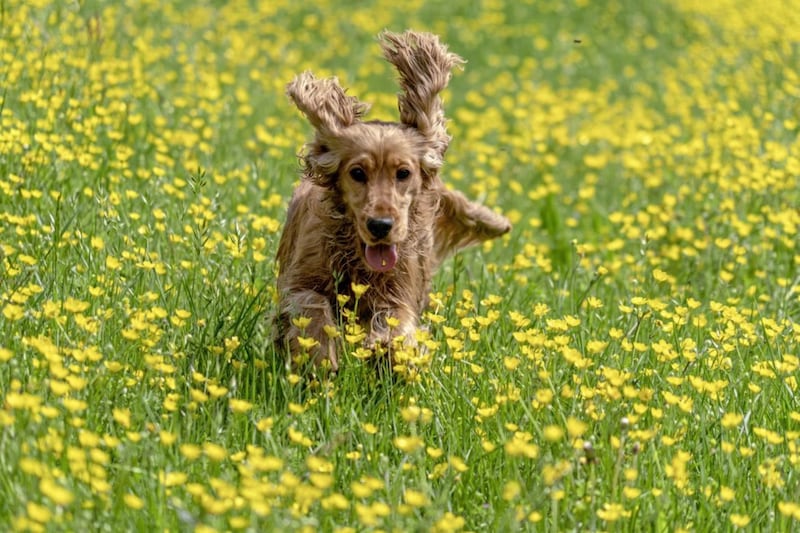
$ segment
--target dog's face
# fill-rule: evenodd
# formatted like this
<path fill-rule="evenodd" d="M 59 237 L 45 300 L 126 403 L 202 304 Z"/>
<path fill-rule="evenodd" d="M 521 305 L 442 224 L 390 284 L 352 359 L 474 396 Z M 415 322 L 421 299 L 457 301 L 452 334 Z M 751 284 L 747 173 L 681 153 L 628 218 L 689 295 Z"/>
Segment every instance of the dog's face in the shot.
<path fill-rule="evenodd" d="M 333 185 L 339 189 L 360 241 L 359 250 L 362 258 L 371 270 L 385 272 L 394 268 L 398 258 L 398 245 L 407 239 L 409 228 L 409 214 L 416 197 L 422 190 L 424 177 L 420 157 L 424 152 L 424 140 L 414 130 L 393 124 L 377 123 L 362 123 L 350 127 L 342 136 L 341 142 L 335 149 L 339 150 L 339 165 Z"/>

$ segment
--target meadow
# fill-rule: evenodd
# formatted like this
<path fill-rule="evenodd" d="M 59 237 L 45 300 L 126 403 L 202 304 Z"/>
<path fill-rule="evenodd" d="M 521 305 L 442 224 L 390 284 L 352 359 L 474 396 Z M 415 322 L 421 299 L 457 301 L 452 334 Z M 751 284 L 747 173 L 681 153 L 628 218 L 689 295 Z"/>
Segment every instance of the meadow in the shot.
<path fill-rule="evenodd" d="M 0 529 L 22 531 L 788 531 L 800 528 L 800 9 L 796 2 L 579 0 L 336 2 L 185 0 L 0 0 Z M 383 29 L 433 31 L 469 62 L 443 95 L 453 137 L 443 175 L 448 184 L 501 211 L 515 223 L 511 234 L 449 260 L 436 278 L 420 341 L 428 348 L 390 375 L 377 373 L 348 324 L 340 332 L 345 354 L 336 379 L 294 374 L 270 343 L 272 314 L 276 306 L 274 257 L 289 195 L 300 174 L 297 155 L 312 130 L 285 96 L 284 85 L 303 69 L 338 78 L 351 92 L 374 106 L 368 117 L 395 120 L 397 85 L 374 37 Z"/>

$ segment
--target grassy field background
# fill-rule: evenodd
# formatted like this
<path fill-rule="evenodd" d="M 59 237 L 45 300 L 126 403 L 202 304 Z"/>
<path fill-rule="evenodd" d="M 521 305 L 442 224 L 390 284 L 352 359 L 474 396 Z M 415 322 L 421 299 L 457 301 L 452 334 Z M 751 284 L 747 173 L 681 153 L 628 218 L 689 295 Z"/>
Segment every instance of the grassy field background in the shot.
<path fill-rule="evenodd" d="M 571 1 L 391 2 L 181 1 L 69 2 L 0 0 L 0 530 L 126 531 L 362 530 L 453 531 L 566 530 L 662 531 L 790 530 L 800 528 L 800 236 L 800 10 L 794 2 L 695 2 Z M 374 40 L 379 30 L 411 28 L 435 32 L 469 63 L 445 94 L 453 138 L 444 175 L 447 183 L 505 212 L 516 226 L 510 236 L 449 260 L 435 281 L 431 308 L 426 312 L 428 357 L 388 378 L 348 351 L 336 380 L 319 382 L 287 371 L 269 343 L 275 276 L 274 255 L 289 194 L 298 176 L 297 154 L 311 130 L 284 95 L 285 84 L 299 71 L 335 76 L 373 108 L 370 118 L 395 119 L 397 85 Z"/>

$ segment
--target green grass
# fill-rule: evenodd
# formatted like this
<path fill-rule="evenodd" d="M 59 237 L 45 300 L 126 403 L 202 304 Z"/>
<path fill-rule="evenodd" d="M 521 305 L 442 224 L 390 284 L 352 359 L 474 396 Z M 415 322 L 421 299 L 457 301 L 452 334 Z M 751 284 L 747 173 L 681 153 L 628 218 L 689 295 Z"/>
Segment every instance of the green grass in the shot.
<path fill-rule="evenodd" d="M 0 0 L 0 530 L 211 530 L 660 531 L 792 530 L 800 524 L 800 359 L 800 160 L 798 10 L 784 3 L 696 2 L 607 2 L 357 3 L 144 1 L 61 3 Z M 425 315 L 431 359 L 415 371 L 384 376 L 348 349 L 333 382 L 290 374 L 268 340 L 275 303 L 275 251 L 287 200 L 298 177 L 297 152 L 311 132 L 282 91 L 298 71 L 337 76 L 361 99 L 375 103 L 370 117 L 393 119 L 396 110 L 394 74 L 380 58 L 375 34 L 408 27 L 434 32 L 469 61 L 445 94 L 453 140 L 444 175 L 449 184 L 505 212 L 516 225 L 510 236 L 449 260 L 434 281 L 432 305 Z"/>

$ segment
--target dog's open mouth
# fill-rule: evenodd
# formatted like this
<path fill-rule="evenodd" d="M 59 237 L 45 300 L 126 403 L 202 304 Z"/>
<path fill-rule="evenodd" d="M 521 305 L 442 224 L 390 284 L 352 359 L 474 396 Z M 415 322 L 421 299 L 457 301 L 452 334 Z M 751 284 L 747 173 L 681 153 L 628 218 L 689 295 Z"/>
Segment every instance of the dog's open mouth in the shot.
<path fill-rule="evenodd" d="M 398 258 L 396 245 L 380 244 L 374 245 L 365 245 L 365 259 L 370 268 L 378 272 L 387 272 L 394 268 Z"/>

